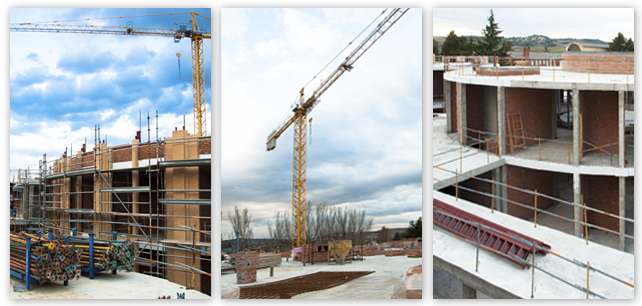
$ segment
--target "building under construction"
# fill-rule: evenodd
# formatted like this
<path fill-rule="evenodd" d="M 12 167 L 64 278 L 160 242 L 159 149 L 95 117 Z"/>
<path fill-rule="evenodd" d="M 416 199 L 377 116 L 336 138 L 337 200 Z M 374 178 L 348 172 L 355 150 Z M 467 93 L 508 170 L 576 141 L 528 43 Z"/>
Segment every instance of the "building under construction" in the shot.
<path fill-rule="evenodd" d="M 634 88 L 634 54 L 618 52 L 566 52 L 558 59 L 539 59 L 530 57 L 526 48 L 522 58 L 436 56 L 433 63 L 434 97 L 445 109 L 445 114 L 433 115 L 433 177 L 434 265 L 436 269 L 462 282 L 464 298 L 475 298 L 477 291 L 493 298 L 633 298 L 633 276 Z M 560 285 L 565 289 L 556 293 Z"/>
<path fill-rule="evenodd" d="M 37 170 L 20 170 L 12 185 L 12 193 L 16 199 L 14 205 L 17 217 L 12 219 L 12 232 L 17 233 L 24 231 L 31 234 L 52 231 L 54 236 L 75 235 L 109 239 L 115 233 L 119 239 L 133 241 L 136 248 L 134 271 L 162 278 L 181 285 L 211 295 L 211 137 L 191 135 L 184 128 L 172 130 L 172 135 L 161 139 L 142 141 L 140 131 L 136 132 L 131 143 L 111 146 L 101 139 L 97 128 L 93 149 L 88 149 L 85 144 L 75 153 L 64 151 L 58 159 L 50 160 L 44 155 Z"/>

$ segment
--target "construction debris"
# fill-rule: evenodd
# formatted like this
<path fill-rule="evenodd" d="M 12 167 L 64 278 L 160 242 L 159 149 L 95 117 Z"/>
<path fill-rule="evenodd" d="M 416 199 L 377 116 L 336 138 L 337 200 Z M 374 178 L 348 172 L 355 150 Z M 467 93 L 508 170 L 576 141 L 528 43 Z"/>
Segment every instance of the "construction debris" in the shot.
<path fill-rule="evenodd" d="M 418 265 L 409 268 L 395 287 L 392 294 L 391 299 L 422 299 L 422 265 Z"/>

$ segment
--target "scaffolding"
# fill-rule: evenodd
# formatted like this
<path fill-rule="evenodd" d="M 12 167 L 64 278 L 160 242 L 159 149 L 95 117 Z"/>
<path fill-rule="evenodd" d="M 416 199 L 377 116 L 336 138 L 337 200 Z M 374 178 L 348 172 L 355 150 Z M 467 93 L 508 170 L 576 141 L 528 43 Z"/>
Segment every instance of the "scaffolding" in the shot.
<path fill-rule="evenodd" d="M 53 230 L 56 235 L 62 236 L 77 231 L 79 236 L 93 234 L 99 239 L 111 237 L 114 231 L 122 239 L 131 240 L 137 247 L 135 271 L 166 279 L 211 295 L 211 137 L 190 136 L 186 129 L 172 131 L 172 137 L 158 139 L 158 112 L 156 118 L 156 140 L 151 140 L 148 114 L 147 142 L 143 144 L 140 129 L 131 144 L 107 146 L 106 139 L 101 140 L 100 125 L 95 126 L 94 148 L 87 153 L 86 142 L 76 154 L 66 149 L 59 159 L 48 161 L 45 153 L 40 161 L 36 179 L 28 180 L 29 175 L 21 174 L 13 189 L 29 191 L 18 194 L 26 200 L 21 202 L 20 218 L 16 218 L 27 231 L 44 231 Z"/>

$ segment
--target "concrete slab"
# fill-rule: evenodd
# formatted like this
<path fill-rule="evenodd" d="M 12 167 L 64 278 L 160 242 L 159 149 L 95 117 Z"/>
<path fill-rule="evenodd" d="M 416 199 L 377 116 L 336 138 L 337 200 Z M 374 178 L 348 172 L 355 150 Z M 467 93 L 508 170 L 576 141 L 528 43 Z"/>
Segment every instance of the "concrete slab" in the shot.
<path fill-rule="evenodd" d="M 448 81 L 460 83 L 495 86 L 535 88 L 556 89 L 565 89 L 569 90 L 573 89 L 573 84 L 577 84 L 577 89 L 582 90 L 634 91 L 634 75 L 625 75 L 603 74 L 590 74 L 590 83 L 588 73 L 582 73 L 563 71 L 558 68 L 548 67 L 540 67 L 540 75 L 510 76 L 484 76 L 476 75 L 470 66 L 464 66 L 463 72 L 459 70 L 446 72 L 444 74 L 444 79 Z"/>
<path fill-rule="evenodd" d="M 460 166 L 463 168 L 463 173 L 457 178 L 460 182 L 465 180 L 470 175 L 474 176 L 495 169 L 505 164 L 504 160 L 493 154 L 487 154 L 487 152 L 465 146 L 460 154 L 460 145 L 455 139 L 456 133 L 446 134 L 446 114 L 439 114 L 439 116 L 433 118 L 433 149 L 432 166 L 438 166 L 443 169 L 432 168 L 433 184 L 433 189 L 438 190 L 450 185 L 454 185 L 456 180 L 454 172 L 456 169 L 461 172 Z M 461 166 L 459 160 L 461 155 L 463 155 Z"/>
<path fill-rule="evenodd" d="M 455 202 L 454 197 L 434 191 L 433 197 L 474 214 L 549 244 L 554 252 L 568 258 L 577 260 L 584 263 L 589 262 L 594 267 L 630 283 L 634 283 L 634 256 L 596 243 L 586 244 L 583 239 L 540 225 L 535 228 L 533 223 L 498 212 L 492 214 L 489 209 L 461 199 Z M 513 294 L 521 298 L 531 298 L 531 269 L 523 270 L 516 264 L 488 251 L 480 250 L 478 272 L 475 272 L 475 263 L 476 247 L 440 231 L 433 231 L 433 252 L 434 262 L 442 261 L 460 271 L 460 277 L 475 278 L 467 285 L 486 293 L 492 290 L 479 290 L 487 287 Z M 586 293 L 579 290 L 536 270 L 534 299 L 586 299 Z M 586 269 L 570 263 L 552 254 L 546 256 L 536 255 L 536 265 L 570 283 L 586 288 Z M 631 287 L 595 272 L 590 272 L 590 290 L 611 299 L 634 299 L 634 291 Z"/>
<path fill-rule="evenodd" d="M 15 292 L 10 287 L 10 298 L 13 299 L 156 299 L 160 296 L 165 296 L 169 295 L 173 299 L 177 299 L 177 293 L 181 293 L 185 292 L 185 299 L 208 299 L 212 297 L 195 290 L 188 290 L 183 286 L 166 280 L 143 274 L 134 272 L 120 272 L 116 274 L 106 273 L 98 273 L 92 281 L 84 272 L 80 280 L 75 280 L 69 281 L 69 286 L 64 286 L 62 282 L 48 282 L 42 285 L 37 284 L 31 284 L 31 290 L 24 292 Z M 10 283 L 19 282 L 23 283 L 23 281 L 13 276 L 10 276 Z"/>

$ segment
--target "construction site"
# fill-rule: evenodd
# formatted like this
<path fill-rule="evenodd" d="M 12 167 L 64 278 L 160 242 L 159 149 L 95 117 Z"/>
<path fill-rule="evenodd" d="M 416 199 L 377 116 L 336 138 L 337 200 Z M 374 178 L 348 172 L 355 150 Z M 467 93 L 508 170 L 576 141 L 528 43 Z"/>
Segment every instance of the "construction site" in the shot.
<path fill-rule="evenodd" d="M 314 240 L 308 237 L 311 230 L 308 221 L 312 208 L 308 196 L 308 126 L 312 110 L 320 106 L 321 96 L 334 84 L 341 82 L 339 78 L 354 68 L 358 60 L 376 43 L 384 36 L 407 16 L 408 8 L 384 9 L 370 25 L 376 25 L 371 30 L 369 25 L 361 32 L 367 35 L 360 41 L 350 41 L 346 47 L 352 48 L 350 52 L 329 75 L 320 79 L 320 84 L 306 98 L 304 86 L 298 93 L 295 104 L 277 127 L 267 135 L 266 146 L 267 151 L 276 150 L 278 140 L 291 126 L 293 130 L 292 183 L 292 196 L 291 217 L 291 227 L 286 225 L 288 242 L 286 248 L 272 252 L 263 250 L 258 247 L 239 247 L 239 232 L 236 228 L 236 246 L 222 250 L 221 276 L 221 298 L 227 299 L 422 299 L 422 238 L 410 238 L 398 241 L 366 243 L 363 238 L 368 235 L 368 231 L 334 234 L 317 235 Z M 333 218 L 331 222 L 340 223 L 345 229 L 348 219 Z"/>
<path fill-rule="evenodd" d="M 108 144 L 98 124 L 93 128 L 95 138 L 79 145 L 77 149 L 61 147 L 54 158 L 43 152 L 37 168 L 11 170 L 10 191 L 13 203 L 10 223 L 11 299 L 208 299 L 211 295 L 211 137 L 207 133 L 203 54 L 203 39 L 209 40 L 212 35 L 200 29 L 196 17 L 211 19 L 197 13 L 186 13 L 192 28 L 181 25 L 177 29 L 103 26 L 73 26 L 57 24 L 11 24 L 11 31 L 21 32 L 72 33 L 154 36 L 191 41 L 194 114 L 194 130 L 191 134 L 184 126 L 174 126 L 170 135 L 159 135 L 159 126 L 165 125 L 158 113 L 141 117 L 136 130 L 131 131 L 131 143 Z"/>
<path fill-rule="evenodd" d="M 532 58 L 525 47 L 523 56 L 511 58 L 487 56 L 433 56 L 433 101 L 443 113 L 433 115 L 432 189 L 433 199 L 433 294 L 438 298 L 606 299 L 633 299 L 634 292 L 634 54 L 630 52 L 564 52 L 559 59 Z"/>

